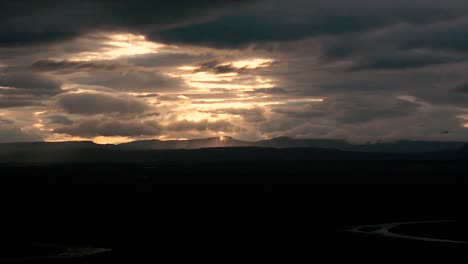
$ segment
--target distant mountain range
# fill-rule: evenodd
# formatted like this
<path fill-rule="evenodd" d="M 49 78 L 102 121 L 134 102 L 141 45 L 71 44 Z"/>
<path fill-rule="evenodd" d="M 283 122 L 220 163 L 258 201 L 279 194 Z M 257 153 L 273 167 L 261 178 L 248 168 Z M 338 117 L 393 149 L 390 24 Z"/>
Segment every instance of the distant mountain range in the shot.
<path fill-rule="evenodd" d="M 277 148 L 311 148 L 332 149 L 345 151 L 362 152 L 408 153 L 415 153 L 434 152 L 452 150 L 456 150 L 464 147 L 465 142 L 447 142 L 425 141 L 412 141 L 408 140 L 392 142 L 359 144 L 354 144 L 343 140 L 323 139 L 294 139 L 286 137 L 281 137 L 253 142 L 243 141 L 228 137 L 217 137 L 213 138 L 186 140 L 177 140 L 165 141 L 155 140 L 139 141 L 117 145 L 117 148 L 127 150 L 151 150 L 174 149 L 193 149 L 223 147 L 254 147 Z"/>
<path fill-rule="evenodd" d="M 49 143 L 45 142 L 25 143 L 8 143 L 0 144 L 0 163 L 6 164 L 13 163 L 142 163 L 165 162 L 229 161 L 284 160 L 412 160 L 416 159 L 443 160 L 468 160 L 468 146 L 463 142 L 400 141 L 384 143 L 354 144 L 341 140 L 305 139 L 294 139 L 283 137 L 254 142 L 241 141 L 228 137 L 211 138 L 190 140 L 175 140 L 167 141 L 153 140 L 139 141 L 116 145 L 100 145 L 89 141 L 77 142 L 65 142 Z"/>
<path fill-rule="evenodd" d="M 312 148 L 327 149 L 356 152 L 406 153 L 421 153 L 457 150 L 464 148 L 468 148 L 468 144 L 464 142 L 417 141 L 405 140 L 392 142 L 372 143 L 357 144 L 348 142 L 344 140 L 324 139 L 294 139 L 286 137 L 281 137 L 265 140 L 251 142 L 238 140 L 231 137 L 224 136 L 220 137 L 186 140 L 149 140 L 137 141 L 115 145 L 104 145 L 96 144 L 90 141 L 58 142 L 9 143 L 0 144 L 0 152 L 10 151 L 27 150 L 32 151 L 45 149 L 56 150 L 65 149 L 69 150 L 84 149 L 133 150 L 164 150 L 187 149 L 219 148 L 240 147 L 283 148 Z"/>

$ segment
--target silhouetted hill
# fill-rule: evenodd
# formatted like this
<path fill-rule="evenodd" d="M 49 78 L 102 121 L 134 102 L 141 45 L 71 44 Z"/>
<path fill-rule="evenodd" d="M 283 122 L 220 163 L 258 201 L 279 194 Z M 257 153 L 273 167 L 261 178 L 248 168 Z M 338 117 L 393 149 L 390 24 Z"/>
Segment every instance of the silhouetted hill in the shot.
<path fill-rule="evenodd" d="M 28 142 L 10 143 L 6 143 L 0 144 L 0 151 L 5 151 L 32 150 L 30 151 L 37 150 L 42 150 L 46 149 L 55 150 L 64 149 L 68 150 L 79 149 L 103 148 L 109 145 L 100 145 L 95 143 L 91 141 L 70 141 L 68 142 Z"/>
<path fill-rule="evenodd" d="M 354 144 L 343 140 L 323 139 L 294 139 L 286 137 L 280 137 L 267 140 L 252 142 L 237 140 L 230 137 L 218 137 L 214 138 L 187 140 L 178 141 L 178 140 L 165 141 L 155 140 L 137 141 L 116 146 L 120 149 L 129 150 L 184 149 L 192 149 L 222 147 L 255 147 L 278 148 L 310 148 L 333 149 L 345 151 L 360 152 L 375 152 L 398 153 L 416 153 L 435 152 L 451 150 L 458 150 L 464 146 L 464 142 L 451 142 L 413 141 L 407 140 L 403 141 L 376 143 Z"/>
<path fill-rule="evenodd" d="M 230 137 L 216 137 L 214 138 L 199 139 L 187 140 L 167 140 L 169 141 L 153 140 L 137 141 L 118 145 L 118 149 L 129 150 L 151 150 L 174 149 L 194 149 L 207 148 L 230 147 L 238 147 L 255 146 L 250 142 L 242 141 L 234 139 Z"/>
<path fill-rule="evenodd" d="M 0 163 L 125 163 L 188 162 L 237 161 L 253 161 L 262 160 L 266 161 L 305 160 L 454 160 L 467 159 L 468 148 L 463 143 L 453 142 L 436 142 L 402 141 L 391 143 L 367 144 L 357 145 L 338 140 L 298 140 L 287 138 L 279 138 L 256 142 L 249 142 L 237 140 L 229 137 L 177 141 L 161 141 L 157 140 L 141 141 L 118 145 L 101 145 L 90 142 L 71 142 L 49 143 L 42 142 L 32 143 L 16 143 L 0 144 Z"/>

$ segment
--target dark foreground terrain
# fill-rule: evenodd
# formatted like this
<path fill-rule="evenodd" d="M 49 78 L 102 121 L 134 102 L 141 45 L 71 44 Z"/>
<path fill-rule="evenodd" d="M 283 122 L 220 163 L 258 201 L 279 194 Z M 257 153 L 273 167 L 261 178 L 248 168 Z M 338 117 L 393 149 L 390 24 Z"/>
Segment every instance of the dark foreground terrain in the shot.
<path fill-rule="evenodd" d="M 335 262 L 380 263 L 421 263 L 428 260 L 444 263 L 457 263 L 468 258 L 468 244 L 425 241 L 383 236 L 373 233 L 375 227 L 363 227 L 364 233 L 348 232 L 355 226 L 387 223 L 450 220 L 454 222 L 409 225 L 396 227 L 397 231 L 417 236 L 468 241 L 466 216 L 467 212 L 468 163 L 464 161 L 407 161 L 385 160 L 339 161 L 326 160 L 318 161 L 267 160 L 253 161 L 215 161 L 204 160 L 197 162 L 166 162 L 138 164 L 115 163 L 97 164 L 6 164 L 1 167 L 0 189 L 1 239 L 4 245 L 0 250 L 0 263 L 192 263 L 331 263 Z"/>

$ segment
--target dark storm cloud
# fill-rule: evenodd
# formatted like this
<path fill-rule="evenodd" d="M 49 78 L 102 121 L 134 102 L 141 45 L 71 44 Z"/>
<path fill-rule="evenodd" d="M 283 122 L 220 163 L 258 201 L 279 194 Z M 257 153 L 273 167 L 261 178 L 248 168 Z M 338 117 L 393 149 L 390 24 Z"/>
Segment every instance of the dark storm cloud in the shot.
<path fill-rule="evenodd" d="M 86 92 L 84 93 L 69 93 L 58 95 L 56 98 L 56 104 L 59 108 L 68 113 L 85 115 L 106 114 L 114 113 L 123 115 L 128 114 L 140 114 L 152 108 L 145 102 L 133 97 L 127 95 L 95 92 Z"/>
<path fill-rule="evenodd" d="M 62 115 L 51 115 L 53 116 L 48 116 L 47 119 L 50 123 L 54 124 L 67 125 L 72 125 L 74 122 L 66 116 Z"/>
<path fill-rule="evenodd" d="M 156 121 L 126 121 L 104 118 L 99 119 L 81 120 L 70 126 L 63 126 L 54 130 L 55 133 L 64 134 L 75 136 L 93 137 L 96 136 L 136 136 L 159 135 L 161 132 L 161 127 Z"/>
<path fill-rule="evenodd" d="M 320 0 L 312 1 L 296 0 L 294 1 L 265 1 L 251 10 L 222 17 L 217 20 L 174 28 L 154 33 L 153 38 L 172 42 L 185 43 L 223 47 L 236 47 L 260 42 L 297 40 L 322 35 L 348 34 L 354 32 L 364 32 L 384 26 L 401 23 L 419 24 L 428 23 L 445 19 L 451 19 L 463 16 L 468 9 L 458 1 L 452 0 L 442 2 L 438 1 L 426 1 L 416 0 L 408 1 L 398 0 L 389 2 L 382 0 L 373 1 L 367 0 L 342 1 L 336 0 Z"/>
<path fill-rule="evenodd" d="M 322 102 L 303 104 L 305 103 L 291 104 L 277 107 L 273 109 L 274 112 L 285 115 L 291 118 L 306 119 L 322 118 L 326 117 L 327 119 L 334 120 L 342 124 L 365 123 L 374 120 L 379 120 L 404 116 L 414 113 L 418 106 L 416 104 L 401 100 L 394 97 L 390 97 L 383 95 L 362 95 L 360 96 L 340 96 L 328 98 Z"/>
<path fill-rule="evenodd" d="M 438 64 L 456 63 L 463 59 L 459 58 L 445 54 L 436 53 L 418 52 L 398 52 L 391 54 L 375 54 L 362 58 L 356 58 L 356 65 L 351 67 L 351 70 L 400 70 L 423 67 Z"/>
<path fill-rule="evenodd" d="M 468 29 L 468 20 L 463 19 L 459 20 L 417 25 L 400 25 L 376 32 L 365 33 L 361 34 L 353 34 L 324 38 L 322 45 L 323 51 L 322 58 L 326 61 L 333 61 L 343 59 L 349 59 L 356 60 L 358 64 L 356 67 L 366 69 L 404 69 L 449 63 L 455 63 L 467 60 L 468 44 L 468 39 L 465 33 Z"/>
<path fill-rule="evenodd" d="M 195 1 L 181 0 L 168 1 L 118 0 L 47 1 L 19 0 L 0 2 L 0 10 L 6 10 L 0 19 L 0 109 L 43 105 L 40 109 L 51 113 L 40 115 L 41 122 L 56 133 L 87 137 L 102 136 L 161 136 L 175 138 L 217 134 L 221 131 L 254 138 L 281 136 L 346 138 L 351 137 L 419 138 L 431 133 L 450 138 L 466 138 L 466 131 L 459 116 L 464 115 L 468 105 L 466 78 L 468 67 L 468 5 L 461 0 L 349 0 L 296 0 L 232 1 L 210 0 Z M 169 44 L 146 54 L 112 57 L 104 54 L 120 47 L 111 45 L 113 33 L 143 34 L 151 41 Z M 248 60 L 253 58 L 263 58 L 282 62 L 272 67 L 256 69 L 234 67 L 233 61 Z M 33 127 L 36 108 L 25 114 L 28 109 L 7 109 L 8 117 L 30 115 L 29 120 L 17 121 L 25 127 Z M 179 120 L 175 117 L 203 111 L 216 115 L 221 121 L 204 120 L 198 121 Z M 206 84 L 210 92 L 200 92 L 190 79 L 195 72 L 209 72 L 211 81 L 200 81 L 197 85 Z M 222 79 L 212 74 L 239 73 L 236 77 Z M 81 55 L 85 59 L 99 58 L 100 51 L 106 60 L 76 61 Z M 225 84 L 242 85 L 245 89 L 226 89 Z M 225 108 L 236 104 L 263 107 Z M 198 67 L 192 72 L 177 68 L 182 66 Z M 163 101 L 156 109 L 146 101 Z M 80 90 L 60 90 L 62 83 L 64 88 L 80 86 Z M 310 102 L 310 98 L 325 98 L 324 102 Z M 208 112 L 198 104 L 211 104 Z M 234 120 L 245 126 L 241 133 Z M 128 96 L 130 91 L 141 95 Z M 21 128 L 13 133 L 22 134 Z"/>
<path fill-rule="evenodd" d="M 50 77 L 29 71 L 16 70 L 12 70 L 8 69 L 3 71 L 2 72 L 0 68 L 0 86 L 27 90 L 33 93 L 55 93 L 59 91 L 61 83 L 58 81 Z"/>
<path fill-rule="evenodd" d="M 14 121 L 8 119 L 0 118 L 0 125 L 11 125 L 15 123 Z"/>
<path fill-rule="evenodd" d="M 196 20 L 204 20 L 227 11 L 231 8 L 242 5 L 245 1 L 203 0 L 199 1 L 177 0 L 171 1 L 119 0 L 115 1 L 97 0 L 64 1 L 54 0 L 40 1 L 30 0 L 20 0 L 16 1 L 1 1 L 0 8 L 3 12 L 0 18 L 0 46 L 11 46 L 37 44 L 66 40 L 95 30 L 106 29 L 115 30 L 130 29 L 142 32 L 149 28 L 162 27 L 184 23 Z"/>
<path fill-rule="evenodd" d="M 90 74 L 85 76 L 81 76 L 76 78 L 72 78 L 73 82 L 84 85 L 96 85 L 110 88 L 121 91 L 133 91 L 150 92 L 150 93 L 168 90 L 172 91 L 185 88 L 185 83 L 180 78 L 172 77 L 162 74 L 155 70 L 150 70 L 146 71 L 134 69 L 122 72 L 118 71 L 104 71 L 97 74 Z"/>
<path fill-rule="evenodd" d="M 213 0 L 191 1 L 184 0 L 164 1 L 126 0 L 112 1 L 98 0 L 64 1 L 52 0 L 39 2 L 32 0 L 0 2 L 0 9 L 5 11 L 0 20 L 0 45 L 25 45 L 58 41 L 75 37 L 96 30 L 128 30 L 147 34 L 157 41 L 163 40 L 169 42 L 234 47 L 260 42 L 297 40 L 315 36 L 366 31 L 388 25 L 401 23 L 420 24 L 466 16 L 467 7 L 459 1 L 449 0 L 444 2 L 432 0 L 428 1 L 416 0 L 407 1 L 363 0 L 346 1 L 334 0 L 317 0 L 313 1 L 297 0 L 284 2 L 280 0 L 266 1 L 231 1 Z"/>
<path fill-rule="evenodd" d="M 26 132 L 19 128 L 11 125 L 2 125 L 0 122 L 0 143 L 19 142 L 33 142 L 42 141 L 42 139 L 40 136 Z"/>
<path fill-rule="evenodd" d="M 233 125 L 226 121 L 207 121 L 209 120 L 193 121 L 183 120 L 174 122 L 164 126 L 153 120 L 121 120 L 106 118 L 101 118 L 99 119 L 81 120 L 70 126 L 61 127 L 54 130 L 55 133 L 64 134 L 75 136 L 93 137 L 96 136 L 156 136 L 170 132 L 183 132 L 190 131 L 205 132 L 210 131 L 214 132 L 223 131 L 232 131 L 234 127 Z"/>
<path fill-rule="evenodd" d="M 388 37 L 399 41 L 400 47 L 406 49 L 422 48 L 459 51 L 468 52 L 468 38 L 466 35 L 468 28 L 468 20 L 464 19 L 462 20 L 458 20 L 454 22 L 441 23 L 423 27 L 417 27 L 411 28 L 405 31 L 396 32 Z"/>
<path fill-rule="evenodd" d="M 55 60 L 41 60 L 34 62 L 31 66 L 31 68 L 38 71 L 65 71 L 65 72 L 69 71 L 73 72 L 80 71 L 107 70 L 111 70 L 122 69 L 126 67 L 123 65 L 112 63 L 87 62 L 85 61 L 73 61 L 63 60 L 59 61 Z"/>
<path fill-rule="evenodd" d="M 468 83 L 465 83 L 458 85 L 453 91 L 457 93 L 468 94 Z"/>
<path fill-rule="evenodd" d="M 0 108 L 8 108 L 21 107 L 34 106 L 38 106 L 43 105 L 43 104 L 40 99 L 36 98 L 37 97 L 23 96 L 22 96 L 1 95 L 1 90 L 0 92 Z"/>
<path fill-rule="evenodd" d="M 6 68 L 7 69 L 0 69 L 0 108 L 7 108 L 42 105 L 43 101 L 61 92 L 60 88 L 61 82 L 51 77 L 26 70 Z"/>

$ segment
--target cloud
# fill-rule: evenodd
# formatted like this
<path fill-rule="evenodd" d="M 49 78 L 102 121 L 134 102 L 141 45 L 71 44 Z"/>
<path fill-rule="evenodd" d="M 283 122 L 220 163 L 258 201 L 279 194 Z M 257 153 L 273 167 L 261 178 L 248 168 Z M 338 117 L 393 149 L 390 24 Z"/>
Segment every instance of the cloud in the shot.
<path fill-rule="evenodd" d="M 73 120 L 72 120 L 66 116 L 62 115 L 52 115 L 47 117 L 48 121 L 53 124 L 68 125 L 72 125 L 74 123 Z"/>
<path fill-rule="evenodd" d="M 68 40 L 97 30 L 114 31 L 132 31 L 147 35 L 154 40 L 175 43 L 206 45 L 221 47 L 239 47 L 255 43 L 282 41 L 291 41 L 326 35 L 346 34 L 369 31 L 383 27 L 400 24 L 428 24 L 466 16 L 468 8 L 457 0 L 449 0 L 442 2 L 434 0 L 425 1 L 419 0 L 397 0 L 390 2 L 383 0 L 357 0 L 344 2 L 339 0 L 296 0 L 285 2 L 281 0 L 261 1 L 238 1 L 204 0 L 194 3 L 182 0 L 152 2 L 143 0 L 95 1 L 88 0 L 63 2 L 56 0 L 48 1 L 47 5 L 38 3 L 33 0 L 24 0 L 17 3 L 0 3 L 0 10 L 9 10 L 0 20 L 0 46 L 12 46 L 38 44 Z"/>
<path fill-rule="evenodd" d="M 59 95 L 55 98 L 55 102 L 58 108 L 70 114 L 90 115 L 103 114 L 111 114 L 111 113 L 123 115 L 130 114 L 140 114 L 151 109 L 151 106 L 145 102 L 131 96 L 116 93 L 115 94 L 100 92 L 82 92 L 80 93 L 67 93 Z"/>
<path fill-rule="evenodd" d="M 0 143 L 19 142 L 33 142 L 42 141 L 42 138 L 40 136 L 23 131 L 22 129 L 8 124 L 6 125 L 0 123 Z"/>
<path fill-rule="evenodd" d="M 398 0 L 390 2 L 383 0 L 372 1 L 368 0 L 341 1 L 337 0 L 318 0 L 314 1 L 298 0 L 285 2 L 278 0 L 264 2 L 245 11 L 221 17 L 217 19 L 201 23 L 186 25 L 155 32 L 153 38 L 173 43 L 185 43 L 218 47 L 240 47 L 255 43 L 282 41 L 293 41 L 317 36 L 346 34 L 370 31 L 386 26 L 404 23 L 413 24 L 422 24 L 434 22 L 446 19 L 452 19 L 466 15 L 467 8 L 454 0 L 450 0 L 446 2 L 413 0 L 409 1 Z"/>
<path fill-rule="evenodd" d="M 212 72 L 216 74 L 221 74 L 241 71 L 242 69 L 235 68 L 232 64 L 224 64 L 219 62 L 215 60 L 212 61 L 210 61 L 199 64 L 197 68 L 193 71 L 196 72 Z"/>
<path fill-rule="evenodd" d="M 291 118 L 308 119 L 312 120 L 322 118 L 326 118 L 341 124 L 364 123 L 377 119 L 380 120 L 410 115 L 416 111 L 418 105 L 410 102 L 391 97 L 376 95 L 362 95 L 358 96 L 340 96 L 328 98 L 324 102 L 311 103 L 287 104 L 273 109 L 274 112 L 287 116 Z"/>
<path fill-rule="evenodd" d="M 162 28 L 199 20 L 205 20 L 229 11 L 229 9 L 239 6 L 248 1 L 237 1 L 203 0 L 194 2 L 181 0 L 170 1 L 122 0 L 115 1 L 95 0 L 65 1 L 51 0 L 46 3 L 39 3 L 33 0 L 24 0 L 12 2 L 0 2 L 0 10 L 5 10 L 4 14 L 0 19 L 0 46 L 11 46 L 41 44 L 68 40 L 98 29 L 143 31 L 147 28 Z"/>
<path fill-rule="evenodd" d="M 409 25 L 405 24 L 397 25 L 377 31 L 366 32 L 359 34 L 351 34 L 322 38 L 322 58 L 325 61 L 352 60 L 357 63 L 355 69 L 399 69 L 401 70 L 428 66 L 440 64 L 455 63 L 466 61 L 468 49 L 466 44 L 468 40 L 463 33 L 468 29 L 468 19 L 457 19 L 453 18 L 445 21 L 430 22 L 423 24 Z"/>
<path fill-rule="evenodd" d="M 2 72 L 0 67 L 0 86 L 19 89 L 26 91 L 29 93 L 35 94 L 46 93 L 51 94 L 56 93 L 59 91 L 61 84 L 60 82 L 50 77 L 29 71 L 24 71 L 12 69 L 4 69 Z"/>
<path fill-rule="evenodd" d="M 368 55 L 367 57 L 357 58 L 356 65 L 352 66 L 350 70 L 400 70 L 423 67 L 438 64 L 456 63 L 462 59 L 445 54 L 426 52 L 394 52 L 396 53 L 388 54 L 384 53 Z"/>
<path fill-rule="evenodd" d="M 162 125 L 154 120 L 121 120 L 106 118 L 100 118 L 96 119 L 81 120 L 70 126 L 65 126 L 54 129 L 54 133 L 65 134 L 76 136 L 88 137 L 103 136 L 123 136 L 127 137 L 150 136 L 170 135 L 173 132 L 189 133 L 190 131 L 203 132 L 207 132 L 232 131 L 235 127 L 227 121 L 210 121 L 206 120 L 196 121 L 191 121 L 185 120 L 175 121 L 166 125 Z"/>
<path fill-rule="evenodd" d="M 285 89 L 277 87 L 272 87 L 274 88 L 258 88 L 251 91 L 245 92 L 248 93 L 255 94 L 259 93 L 266 94 L 286 94 L 289 92 L 285 90 Z"/>
<path fill-rule="evenodd" d="M 261 122 L 266 120 L 265 114 L 265 110 L 262 108 L 258 107 L 255 107 L 251 108 L 230 108 L 218 109 L 209 111 L 205 111 L 205 112 L 212 113 L 217 115 L 222 114 L 226 114 L 230 115 L 241 116 L 245 121 L 254 123 Z"/>
<path fill-rule="evenodd" d="M 110 71 L 125 68 L 124 65 L 108 63 L 94 62 L 81 61 L 55 60 L 41 60 L 34 62 L 31 66 L 32 69 L 40 71 L 60 71 L 69 72 L 86 71 L 105 70 Z"/>
<path fill-rule="evenodd" d="M 158 101 L 179 101 L 188 99 L 188 97 L 181 95 L 165 94 L 167 95 L 161 95 L 157 97 L 158 99 Z"/>
<path fill-rule="evenodd" d="M 160 94 L 152 93 L 147 93 L 149 94 L 138 95 L 135 97 L 140 98 L 155 98 L 159 96 L 160 96 Z"/>
<path fill-rule="evenodd" d="M 12 108 L 17 107 L 38 106 L 43 105 L 43 101 L 61 92 L 60 87 L 62 83 L 52 77 L 35 73 L 30 71 L 11 68 L 0 68 L 0 108 Z"/>
<path fill-rule="evenodd" d="M 468 67 L 468 54 L 466 32 L 468 28 L 468 5 L 458 0 L 394 0 L 353 0 L 229 1 L 213 0 L 191 1 L 97 0 L 67 1 L 49 0 L 46 4 L 31 0 L 0 2 L 0 10 L 8 10 L 0 19 L 0 115 L 16 122 L 12 124 L 26 131 L 40 124 L 45 126 L 41 135 L 55 139 L 69 138 L 64 134 L 85 137 L 104 136 L 184 138 L 213 136 L 223 132 L 250 139 L 279 136 L 335 138 L 426 138 L 466 138 L 463 120 L 457 117 L 468 113 L 466 74 Z M 127 44 L 134 50 L 117 56 L 99 56 L 122 53 L 116 49 Z M 269 62 L 268 66 L 256 68 L 256 57 Z M 133 36 L 120 42 L 116 36 Z M 156 48 L 145 50 L 151 40 Z M 50 128 L 60 134 L 51 136 Z M 146 51 L 141 55 L 138 45 Z M 322 97 L 324 102 L 312 101 Z"/>
<path fill-rule="evenodd" d="M 467 93 L 468 95 L 468 83 L 463 83 L 459 85 L 453 90 L 453 91 L 457 93 L 461 93 L 463 94 Z"/>
<path fill-rule="evenodd" d="M 110 88 L 121 91 L 130 91 L 147 92 L 151 93 L 163 91 L 175 91 L 185 89 L 185 83 L 180 78 L 174 77 L 159 73 L 157 70 L 141 70 L 133 69 L 125 72 L 111 71 L 101 72 L 98 74 L 91 73 L 85 76 L 80 76 L 72 79 L 73 82 L 83 85 L 96 85 Z"/>
<path fill-rule="evenodd" d="M 468 20 L 465 18 L 461 20 L 456 20 L 447 22 L 418 27 L 412 27 L 405 30 L 395 31 L 388 35 L 386 38 L 390 40 L 396 40 L 399 46 L 403 49 L 423 48 L 437 50 L 446 50 L 467 52 L 468 48 L 466 44 L 468 40 L 464 32 L 468 31 Z"/>
<path fill-rule="evenodd" d="M 165 126 L 165 130 L 170 132 L 193 131 L 210 131 L 217 132 L 221 131 L 226 132 L 233 131 L 235 127 L 231 123 L 227 121 L 212 121 L 206 120 L 196 121 L 180 120 L 182 121 L 177 121 L 169 124 Z"/>
<path fill-rule="evenodd" d="M 44 104 L 37 98 L 29 96 L 2 95 L 0 91 L 0 108 L 10 108 L 23 107 L 36 106 L 40 106 Z"/>
<path fill-rule="evenodd" d="M 15 123 L 14 121 L 8 119 L 0 118 L 0 126 L 3 125 L 11 125 Z"/>
<path fill-rule="evenodd" d="M 177 52 L 149 54 L 140 55 L 136 55 L 126 59 L 127 62 L 137 66 L 148 67 L 168 67 L 181 66 L 195 64 L 212 59 L 215 55 L 211 53 L 204 52 L 199 54 L 195 53 L 189 49 L 186 53 Z"/>
<path fill-rule="evenodd" d="M 43 105 L 43 102 L 49 98 L 60 93 L 61 82 L 52 77 L 32 72 L 27 70 L 12 68 L 0 68 L 0 108 L 11 108 L 20 107 L 39 106 Z"/>
<path fill-rule="evenodd" d="M 127 121 L 105 118 L 99 119 L 81 120 L 70 126 L 65 126 L 54 129 L 54 133 L 65 134 L 76 136 L 90 137 L 101 136 L 136 136 L 159 135 L 161 132 L 161 127 L 156 121 Z"/>
<path fill-rule="evenodd" d="M 429 104 L 415 106 L 414 110 L 404 112 L 397 108 L 389 107 L 397 102 L 383 98 L 373 98 L 377 102 L 368 108 L 369 116 L 363 115 L 359 111 L 360 107 L 355 105 L 356 103 L 342 103 L 335 104 L 340 106 L 342 110 L 320 111 L 320 105 L 315 105 L 315 113 L 311 111 L 313 106 L 301 112 L 301 107 L 289 109 L 288 113 L 281 112 L 260 125 L 261 134 L 267 137 L 288 136 L 298 138 L 313 138 L 344 139 L 354 142 L 364 142 L 387 141 L 406 139 L 433 140 L 466 140 L 466 129 L 460 126 L 461 121 L 458 117 L 462 112 L 452 107 L 442 107 Z M 377 106 L 379 102 L 383 104 L 382 109 Z M 449 130 L 449 134 L 440 132 Z M 381 117 L 369 117 L 376 115 Z M 364 104 L 360 108 L 364 109 Z"/>

